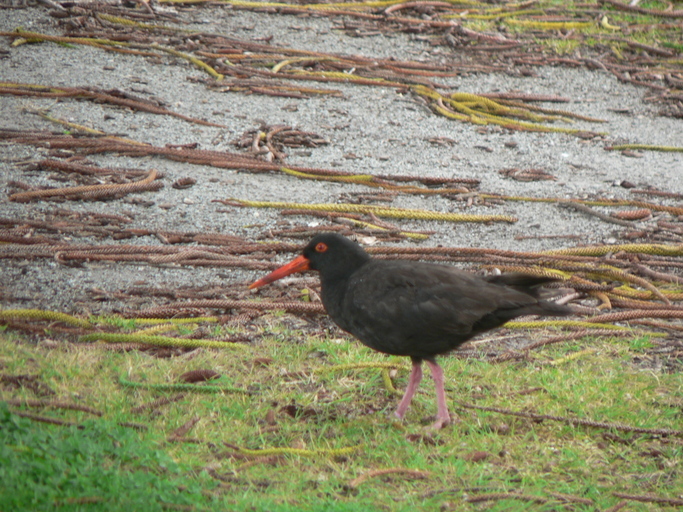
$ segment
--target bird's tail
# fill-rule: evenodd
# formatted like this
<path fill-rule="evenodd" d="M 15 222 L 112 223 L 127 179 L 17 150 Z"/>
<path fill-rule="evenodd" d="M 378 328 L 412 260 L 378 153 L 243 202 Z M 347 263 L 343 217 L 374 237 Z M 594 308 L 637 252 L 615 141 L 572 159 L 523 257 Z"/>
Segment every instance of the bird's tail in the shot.
<path fill-rule="evenodd" d="M 509 273 L 507 274 L 493 275 L 485 276 L 484 279 L 491 283 L 509 287 L 539 299 L 551 297 L 557 294 L 553 291 L 541 288 L 547 284 L 561 282 L 563 279 L 546 276 L 540 276 L 521 273 Z"/>
<path fill-rule="evenodd" d="M 485 279 L 494 284 L 510 287 L 538 299 L 538 303 L 519 309 L 515 316 L 528 315 L 565 316 L 573 314 L 574 310 L 569 306 L 558 304 L 548 299 L 553 297 L 559 294 L 559 290 L 555 289 L 551 290 L 542 288 L 544 285 L 563 281 L 563 279 L 546 276 L 540 276 L 521 273 L 510 273 L 506 274 L 486 276 Z"/>

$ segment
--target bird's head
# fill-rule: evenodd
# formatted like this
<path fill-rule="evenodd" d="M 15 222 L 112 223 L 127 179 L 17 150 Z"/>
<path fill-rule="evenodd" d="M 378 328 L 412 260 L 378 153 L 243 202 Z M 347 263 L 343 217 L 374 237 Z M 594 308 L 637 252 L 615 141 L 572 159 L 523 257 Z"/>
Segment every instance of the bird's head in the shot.
<path fill-rule="evenodd" d="M 258 288 L 294 273 L 310 270 L 318 270 L 324 278 L 333 278 L 352 272 L 370 259 L 369 255 L 356 243 L 336 233 L 323 233 L 314 237 L 304 249 L 300 256 L 250 285 L 250 289 Z"/>

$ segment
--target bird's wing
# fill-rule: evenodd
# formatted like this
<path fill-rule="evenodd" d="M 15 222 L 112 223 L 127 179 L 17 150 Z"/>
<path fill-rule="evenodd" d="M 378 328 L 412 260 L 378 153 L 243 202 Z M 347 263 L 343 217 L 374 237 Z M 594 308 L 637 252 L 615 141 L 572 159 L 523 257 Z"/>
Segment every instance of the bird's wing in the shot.
<path fill-rule="evenodd" d="M 370 334 L 387 339 L 418 340 L 422 343 L 443 343 L 448 339 L 464 341 L 473 334 L 473 329 L 481 319 L 501 308 L 518 308 L 536 300 L 523 293 L 490 283 L 472 274 L 447 267 L 420 263 L 410 264 L 390 262 L 373 262 L 368 268 L 356 274 L 349 283 L 347 296 L 345 300 L 347 312 L 345 316 L 353 325 L 341 326 L 362 339 Z M 363 332 L 372 324 L 372 333 Z M 383 278 L 376 280 L 376 273 L 381 273 Z M 375 279 L 367 278 L 369 273 L 375 274 Z"/>

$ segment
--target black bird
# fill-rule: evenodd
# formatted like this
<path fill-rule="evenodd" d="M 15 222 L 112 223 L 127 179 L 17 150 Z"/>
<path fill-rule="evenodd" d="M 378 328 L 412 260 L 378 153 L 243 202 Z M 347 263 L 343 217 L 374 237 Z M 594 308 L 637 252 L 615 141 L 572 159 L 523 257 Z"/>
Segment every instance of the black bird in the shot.
<path fill-rule="evenodd" d="M 296 272 L 316 270 L 320 273 L 323 306 L 334 322 L 344 330 L 352 334 L 368 347 L 384 353 L 411 357 L 413 367 L 405 393 L 394 415 L 402 419 L 422 378 L 421 364 L 423 360 L 429 365 L 436 389 L 438 411 L 433 428 L 441 428 L 451 423 L 444 388 L 443 369 L 436 363 L 435 356 L 447 353 L 476 335 L 497 327 L 516 317 L 526 315 L 569 315 L 572 309 L 540 298 L 538 287 L 555 279 L 516 273 L 480 276 L 447 266 L 417 262 L 374 259 L 355 243 L 337 234 L 327 233 L 315 236 L 305 248 L 302 255 L 249 286 L 257 288 Z"/>

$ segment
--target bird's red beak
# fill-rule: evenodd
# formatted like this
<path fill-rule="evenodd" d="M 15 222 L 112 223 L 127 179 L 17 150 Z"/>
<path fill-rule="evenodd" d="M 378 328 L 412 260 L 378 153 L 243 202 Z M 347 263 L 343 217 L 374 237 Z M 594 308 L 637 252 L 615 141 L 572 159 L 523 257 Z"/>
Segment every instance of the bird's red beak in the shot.
<path fill-rule="evenodd" d="M 280 267 L 264 277 L 249 285 L 248 289 L 253 289 L 261 287 L 294 273 L 301 272 L 310 269 L 309 265 L 309 261 L 305 256 L 301 255 L 290 262 Z"/>

